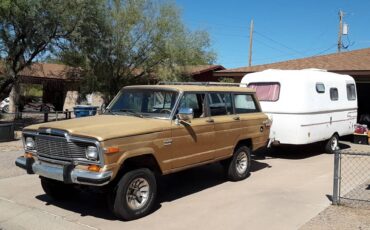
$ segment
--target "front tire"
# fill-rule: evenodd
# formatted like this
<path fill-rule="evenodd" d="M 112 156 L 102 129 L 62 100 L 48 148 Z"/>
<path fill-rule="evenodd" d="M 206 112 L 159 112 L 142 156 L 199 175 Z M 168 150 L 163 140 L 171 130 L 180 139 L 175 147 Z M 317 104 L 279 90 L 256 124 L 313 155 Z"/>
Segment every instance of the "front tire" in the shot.
<path fill-rule="evenodd" d="M 113 191 L 111 202 L 111 208 L 114 214 L 119 218 L 125 220 L 132 220 L 140 218 L 150 213 L 154 205 L 156 197 L 157 191 L 157 186 L 155 177 L 152 171 L 146 168 L 142 168 L 127 172 L 121 179 L 118 183 L 116 187 Z"/>
<path fill-rule="evenodd" d="M 239 146 L 235 151 L 232 158 L 228 160 L 228 161 L 225 165 L 228 179 L 232 181 L 239 181 L 244 179 L 249 176 L 250 172 L 251 160 L 251 153 L 250 149 L 246 146 Z"/>
<path fill-rule="evenodd" d="M 336 134 L 334 134 L 327 142 L 325 146 L 325 150 L 327 153 L 331 153 L 331 154 L 335 152 L 337 150 L 339 150 L 339 136 Z"/>

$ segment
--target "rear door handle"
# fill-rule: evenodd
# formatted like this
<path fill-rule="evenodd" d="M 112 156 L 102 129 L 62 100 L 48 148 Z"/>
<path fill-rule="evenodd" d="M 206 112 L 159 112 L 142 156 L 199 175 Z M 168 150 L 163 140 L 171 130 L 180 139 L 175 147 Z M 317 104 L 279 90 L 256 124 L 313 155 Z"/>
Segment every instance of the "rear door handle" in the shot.
<path fill-rule="evenodd" d="M 238 116 L 232 118 L 235 120 L 240 120 L 240 117 Z"/>
<path fill-rule="evenodd" d="M 206 120 L 206 122 L 211 123 L 215 122 L 214 121 L 214 119 L 210 118 Z"/>

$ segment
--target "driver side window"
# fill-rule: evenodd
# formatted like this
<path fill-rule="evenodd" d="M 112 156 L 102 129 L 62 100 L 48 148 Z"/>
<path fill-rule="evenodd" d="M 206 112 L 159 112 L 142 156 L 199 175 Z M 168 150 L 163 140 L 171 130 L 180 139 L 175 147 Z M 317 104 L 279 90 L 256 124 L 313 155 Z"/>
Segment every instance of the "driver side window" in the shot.
<path fill-rule="evenodd" d="M 205 103 L 204 97 L 205 99 L 205 94 L 195 93 L 187 93 L 185 94 L 184 94 L 180 102 L 179 109 L 184 108 L 192 108 L 194 113 L 194 118 L 206 117 L 205 116 L 205 106 L 204 101 Z"/>

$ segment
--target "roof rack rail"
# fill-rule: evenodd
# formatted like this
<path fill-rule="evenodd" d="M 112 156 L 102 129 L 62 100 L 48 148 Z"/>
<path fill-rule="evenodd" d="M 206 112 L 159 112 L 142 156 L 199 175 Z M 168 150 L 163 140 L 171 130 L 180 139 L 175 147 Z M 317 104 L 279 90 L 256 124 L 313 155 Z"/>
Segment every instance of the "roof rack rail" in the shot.
<path fill-rule="evenodd" d="M 161 85 L 187 85 L 204 86 L 231 86 L 240 87 L 241 85 L 245 85 L 245 83 L 233 83 L 215 82 L 177 82 L 165 81 L 161 81 L 156 84 Z"/>

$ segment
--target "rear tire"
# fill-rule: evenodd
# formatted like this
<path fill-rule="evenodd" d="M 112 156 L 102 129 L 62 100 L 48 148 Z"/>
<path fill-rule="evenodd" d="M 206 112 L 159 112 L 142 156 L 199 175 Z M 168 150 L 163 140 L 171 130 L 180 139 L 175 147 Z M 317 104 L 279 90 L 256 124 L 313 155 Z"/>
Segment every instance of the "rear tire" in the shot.
<path fill-rule="evenodd" d="M 239 146 L 235 151 L 232 158 L 227 161 L 226 160 L 223 164 L 225 167 L 227 175 L 227 178 L 232 181 L 239 181 L 244 179 L 249 176 L 250 172 L 251 160 L 251 153 L 250 149 L 246 146 Z"/>
<path fill-rule="evenodd" d="M 134 170 L 130 171 L 123 175 L 123 176 L 118 183 L 109 196 L 110 208 L 117 217 L 124 220 L 132 220 L 140 218 L 147 215 L 151 212 L 154 205 L 157 193 L 157 186 L 155 177 L 153 172 L 146 168 L 141 168 Z"/>
<path fill-rule="evenodd" d="M 64 199 L 76 197 L 78 194 L 78 190 L 73 187 L 74 186 L 69 184 L 65 184 L 62 182 L 42 177 L 40 177 L 41 181 L 41 185 L 45 193 L 53 199 L 56 200 L 62 200 Z"/>
<path fill-rule="evenodd" d="M 337 150 L 339 150 L 339 136 L 336 134 L 334 134 L 326 143 L 325 148 L 325 152 L 332 154 L 333 153 Z"/>

